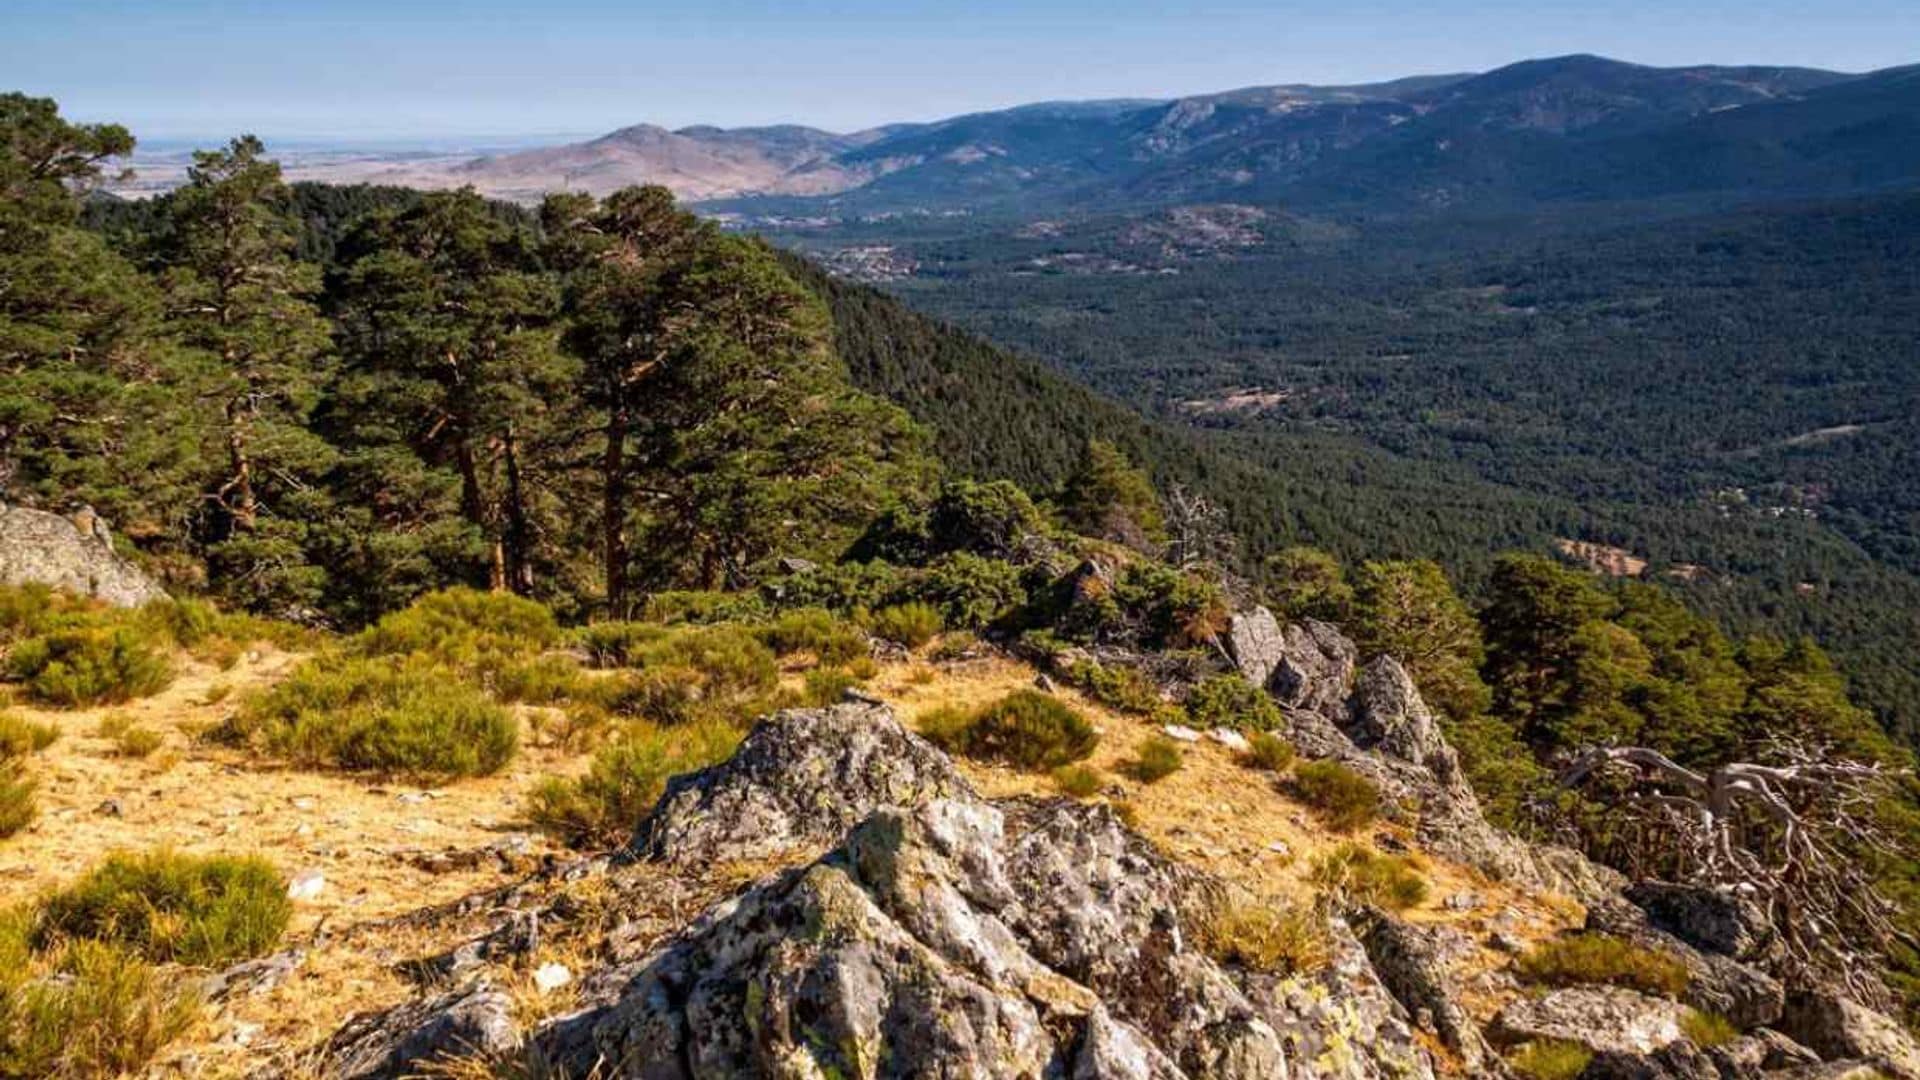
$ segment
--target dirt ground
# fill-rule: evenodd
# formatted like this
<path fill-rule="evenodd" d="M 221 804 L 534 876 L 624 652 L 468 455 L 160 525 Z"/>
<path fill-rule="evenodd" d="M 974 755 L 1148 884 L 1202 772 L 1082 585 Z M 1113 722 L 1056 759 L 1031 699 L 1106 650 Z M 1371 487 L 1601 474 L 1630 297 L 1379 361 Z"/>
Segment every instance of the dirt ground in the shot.
<path fill-rule="evenodd" d="M 162 1060 L 165 1073 L 201 1077 L 237 1076 L 319 1042 L 356 1011 L 388 1006 L 414 992 L 400 966 L 458 943 L 473 921 L 443 920 L 428 928 L 392 919 L 514 882 L 543 861 L 576 857 L 530 831 L 523 818 L 526 795 L 539 777 L 582 770 L 587 755 L 538 744 L 528 723 L 521 753 L 503 773 L 432 789 L 284 768 L 194 738 L 233 709 L 241 697 L 282 677 L 301 657 L 261 647 L 226 671 L 191 662 L 162 694 L 118 708 L 59 711 L 11 705 L 8 711 L 61 728 L 62 736 L 36 763 L 42 815 L 29 829 L 0 846 L 0 903 L 23 902 L 80 874 L 112 850 L 170 847 L 186 852 L 261 853 L 291 878 L 318 874 L 325 884 L 298 904 L 286 944 L 309 950 L 296 975 L 268 992 L 224 1001 Z M 1301 903 L 1312 894 L 1306 878 L 1314 856 L 1346 838 L 1329 834 L 1267 774 L 1241 764 L 1236 753 L 1209 739 L 1185 747 L 1184 768 L 1151 786 L 1123 777 L 1118 768 L 1155 729 L 1064 689 L 1057 692 L 1093 717 L 1103 737 L 1090 763 L 1109 778 L 1101 797 L 1131 803 L 1141 829 L 1163 852 L 1211 871 L 1262 899 Z M 1564 929 L 1575 912 L 1562 900 L 1524 896 L 1448 863 L 1421 859 L 1432 893 L 1410 918 L 1482 932 L 1497 918 L 1502 929 L 1527 939 Z M 886 664 L 866 688 L 896 706 L 908 722 L 934 707 L 979 705 L 1034 682 L 1032 667 L 998 658 L 937 665 L 919 660 Z M 579 970 L 581 941 L 549 944 L 509 975 L 531 1018 L 564 1009 L 567 990 L 542 993 L 532 986 L 531 970 L 553 959 Z M 964 772 L 988 796 L 1056 794 L 1049 778 L 966 762 Z M 165 737 L 161 748 L 145 758 L 124 757 L 98 729 L 115 715 Z M 509 839 L 516 847 L 512 858 L 461 858 Z M 1488 970 L 1506 961 L 1490 951 L 1483 959 Z"/>

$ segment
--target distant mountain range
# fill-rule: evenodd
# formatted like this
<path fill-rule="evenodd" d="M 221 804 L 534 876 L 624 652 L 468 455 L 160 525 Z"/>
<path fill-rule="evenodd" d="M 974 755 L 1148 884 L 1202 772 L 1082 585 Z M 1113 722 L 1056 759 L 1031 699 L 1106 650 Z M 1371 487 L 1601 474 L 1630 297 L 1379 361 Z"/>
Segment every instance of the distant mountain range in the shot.
<path fill-rule="evenodd" d="M 1372 85 L 1258 87 L 1179 99 L 1046 103 L 846 134 L 795 126 L 732 129 L 635 125 L 583 143 L 508 153 L 441 165 L 426 177 L 416 162 L 405 170 L 410 183 L 470 184 L 496 195 L 528 200 L 558 188 L 603 193 L 634 182 L 664 183 L 685 199 L 756 205 L 830 205 L 845 210 L 1028 208 L 1094 202 L 1103 206 L 1204 201 L 1283 202 L 1304 206 L 1497 207 L 1571 199 L 1635 198 L 1716 192 L 1826 195 L 1907 183 L 1920 176 L 1920 65 L 1859 75 L 1790 67 L 1646 67 L 1590 56 L 1524 61 L 1483 74 L 1421 76 Z"/>

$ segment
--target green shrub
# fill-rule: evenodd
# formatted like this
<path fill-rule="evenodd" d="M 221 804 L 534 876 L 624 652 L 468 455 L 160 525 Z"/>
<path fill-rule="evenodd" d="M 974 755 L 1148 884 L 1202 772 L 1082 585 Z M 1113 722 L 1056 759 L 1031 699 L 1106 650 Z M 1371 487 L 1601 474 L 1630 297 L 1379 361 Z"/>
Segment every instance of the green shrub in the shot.
<path fill-rule="evenodd" d="M 577 778 L 548 778 L 535 787 L 530 798 L 529 818 L 535 826 L 575 846 L 619 843 L 629 838 L 640 821 L 659 800 L 670 777 L 705 767 L 731 756 L 741 737 L 734 725 L 708 719 L 668 728 L 639 723 L 596 753 L 586 774 Z"/>
<path fill-rule="evenodd" d="M 173 681 L 172 665 L 149 634 L 124 626 L 55 631 L 17 643 L 6 656 L 7 677 L 23 682 L 32 698 L 68 708 L 120 703 L 159 692 Z"/>
<path fill-rule="evenodd" d="M 842 613 L 875 609 L 899 602 L 908 588 L 909 579 L 917 576 L 912 572 L 887 561 L 869 560 L 817 567 L 779 579 L 779 586 L 783 603 L 800 606 L 816 606 Z"/>
<path fill-rule="evenodd" d="M 1378 789 L 1370 779 L 1346 766 L 1331 760 L 1319 760 L 1301 764 L 1295 769 L 1292 786 L 1295 794 L 1310 806 L 1328 827 L 1340 831 L 1352 831 L 1370 824 L 1379 814 L 1381 801 Z"/>
<path fill-rule="evenodd" d="M 962 552 L 1002 559 L 1017 552 L 1028 537 L 1045 532 L 1045 523 L 1041 513 L 1024 490 L 1009 481 L 978 482 L 959 480 L 945 483 L 926 514 L 927 553 Z"/>
<path fill-rule="evenodd" d="M 1232 611 L 1218 583 L 1197 573 L 1176 569 L 1161 563 L 1141 562 L 1128 565 L 1122 572 L 1110 598 L 1143 645 L 1161 648 L 1175 648 L 1212 641 L 1226 629 Z"/>
<path fill-rule="evenodd" d="M 115 737 L 115 753 L 123 757 L 138 758 L 143 759 L 153 754 L 163 744 L 163 738 L 159 733 L 143 727 L 129 726 L 119 732 Z"/>
<path fill-rule="evenodd" d="M 248 701 L 212 735 L 219 740 L 267 750 L 302 766 L 432 777 L 455 777 L 491 774 L 505 765 L 517 750 L 518 730 L 510 714 L 452 671 L 429 662 L 332 654 L 302 663 L 281 683 Z"/>
<path fill-rule="evenodd" d="M 1280 736 L 1267 732 L 1258 732 L 1249 739 L 1250 748 L 1246 756 L 1247 763 L 1254 767 L 1274 772 L 1283 772 L 1293 763 L 1296 753 L 1292 745 Z"/>
<path fill-rule="evenodd" d="M 1542 943 L 1516 961 L 1515 968 L 1525 980 L 1550 985 L 1605 984 L 1630 988 L 1658 996 L 1677 997 L 1688 986 L 1689 974 L 1684 963 L 1671 955 L 1606 934 L 1582 933 Z"/>
<path fill-rule="evenodd" d="M 931 740 L 951 752 L 977 759 L 998 761 L 1028 770 L 1047 770 L 1088 757 L 1099 741 L 1099 735 L 1082 715 L 1055 698 L 1035 690 L 1022 689 L 971 714 L 958 714 L 950 710 L 938 710 L 922 719 L 921 731 Z"/>
<path fill-rule="evenodd" d="M 646 622 L 626 621 L 608 621 L 581 626 L 573 632 L 574 642 L 586 651 L 593 667 L 608 668 L 629 666 L 640 649 L 667 636 L 671 632 L 662 626 Z"/>
<path fill-rule="evenodd" d="M 534 705 L 551 705 L 574 698 L 582 692 L 583 680 L 579 667 L 573 660 L 563 655 L 547 654 L 500 669 L 495 679 L 494 690 L 499 700 Z"/>
<path fill-rule="evenodd" d="M 1321 888 L 1352 903 L 1368 904 L 1395 911 L 1413 907 L 1425 900 L 1428 894 L 1428 885 L 1408 858 L 1380 853 L 1358 844 L 1344 843 L 1314 860 L 1310 879 Z"/>
<path fill-rule="evenodd" d="M 768 615 L 766 604 L 756 594 L 711 590 L 667 590 L 650 594 L 640 615 L 645 621 L 665 624 L 687 623 L 698 624 L 757 621 Z"/>
<path fill-rule="evenodd" d="M 1065 765 L 1052 770 L 1052 778 L 1056 786 L 1062 793 L 1075 798 L 1086 798 L 1097 794 L 1103 787 L 1104 781 L 1100 773 L 1094 768 L 1084 765 Z"/>
<path fill-rule="evenodd" d="M 1175 741 L 1163 735 L 1155 735 L 1144 741 L 1137 749 L 1135 758 L 1127 764 L 1126 771 L 1132 778 L 1144 783 L 1155 783 L 1179 770 L 1184 762 L 1182 750 Z"/>
<path fill-rule="evenodd" d="M 505 592 L 485 592 L 462 586 L 424 595 L 407 608 L 384 617 L 353 640 L 353 650 L 363 657 L 423 655 L 446 667 L 489 675 L 548 649 L 560 640 L 560 630 L 551 610 L 536 602 Z"/>
<path fill-rule="evenodd" d="M 277 944 L 292 914 L 286 883 L 269 863 L 257 857 L 193 856 L 162 850 L 142 854 L 116 853 L 73 884 L 41 900 L 34 944 L 43 949 L 63 938 L 80 938 L 125 945 L 149 961 L 213 966 L 264 954 Z"/>
<path fill-rule="evenodd" d="M 0 761 L 19 759 L 44 750 L 57 741 L 61 733 L 56 725 L 29 722 L 9 713 L 0 713 Z"/>
<path fill-rule="evenodd" d="M 643 670 L 670 668 L 694 673 L 702 699 L 715 703 L 768 693 L 778 684 L 779 670 L 774 652 L 747 629 L 731 626 L 679 629 L 637 649 L 631 656 L 632 665 Z"/>
<path fill-rule="evenodd" d="M 820 663 L 841 664 L 869 655 L 870 647 L 866 634 L 822 608 L 802 608 L 783 613 L 767 625 L 757 628 L 757 636 L 778 655 L 786 656 L 802 652 L 811 653 Z"/>
<path fill-rule="evenodd" d="M 1701 1048 L 1713 1048 L 1732 1042 L 1740 1036 L 1740 1029 L 1724 1016 L 1713 1012 L 1689 1009 L 1682 1020 L 1682 1029 L 1690 1041 Z"/>
<path fill-rule="evenodd" d="M 1267 692 L 1238 675 L 1228 674 L 1211 677 L 1192 687 L 1185 705 L 1194 726 L 1206 729 L 1221 727 L 1247 732 L 1265 732 L 1284 727 L 1284 719 L 1277 704 Z"/>
<path fill-rule="evenodd" d="M 643 720 L 662 725 L 682 724 L 693 718 L 699 703 L 699 674 L 688 668 L 659 665 L 636 671 L 628 671 L 584 682 L 580 693 L 581 699 L 618 716 Z"/>
<path fill-rule="evenodd" d="M 161 1050 L 183 1034 L 198 1020 L 202 999 L 188 978 L 164 975 L 125 947 L 82 939 L 62 944 L 35 958 L 24 945 L 25 932 L 14 935 L 21 945 L 5 949 L 7 966 L 0 978 L 0 1076 L 74 1080 L 141 1074 Z M 15 914 L 8 921 L 24 924 L 25 919 Z"/>
<path fill-rule="evenodd" d="M 1586 1070 L 1593 1057 L 1592 1051 L 1579 1043 L 1565 1040 L 1538 1040 L 1524 1045 L 1507 1057 L 1507 1063 L 1516 1073 L 1531 1080 L 1574 1080 Z"/>
<path fill-rule="evenodd" d="M 0 838 L 11 837 L 30 825 L 37 816 L 37 783 L 16 759 L 0 763 Z"/>
<path fill-rule="evenodd" d="M 944 634 L 929 652 L 928 659 L 938 662 L 964 659 L 980 645 L 980 640 L 977 635 L 969 631 L 961 631 Z"/>
<path fill-rule="evenodd" d="M 1326 966 L 1331 954 L 1330 941 L 1325 922 L 1308 909 L 1244 903 L 1227 903 L 1213 910 L 1198 936 L 1204 951 L 1219 963 L 1234 965 L 1254 972 L 1287 975 L 1310 973 Z"/>
<path fill-rule="evenodd" d="M 103 604 L 38 584 L 0 585 L 0 647 L 58 629 L 71 628 L 106 610 Z"/>
<path fill-rule="evenodd" d="M 807 672 L 800 700 L 803 705 L 814 707 L 829 705 L 843 701 L 848 690 L 858 685 L 861 680 L 848 670 L 839 667 L 827 668 L 823 667 Z"/>
<path fill-rule="evenodd" d="M 871 617 L 871 629 L 875 636 L 898 643 L 910 649 L 917 649 L 933 639 L 943 628 L 940 613 L 933 605 L 919 600 L 888 606 L 875 611 Z"/>
<path fill-rule="evenodd" d="M 1065 674 L 1066 680 L 1085 691 L 1097 701 L 1121 711 L 1141 715 L 1150 715 L 1164 704 L 1158 686 L 1137 668 L 1116 665 L 1110 666 L 1091 661 L 1083 661 L 1072 665 Z"/>
<path fill-rule="evenodd" d="M 930 565 L 915 588 L 916 598 L 937 607 L 946 626 L 974 630 L 983 628 L 1025 604 L 1027 597 L 1019 568 L 1007 563 L 962 551 L 942 556 Z"/>

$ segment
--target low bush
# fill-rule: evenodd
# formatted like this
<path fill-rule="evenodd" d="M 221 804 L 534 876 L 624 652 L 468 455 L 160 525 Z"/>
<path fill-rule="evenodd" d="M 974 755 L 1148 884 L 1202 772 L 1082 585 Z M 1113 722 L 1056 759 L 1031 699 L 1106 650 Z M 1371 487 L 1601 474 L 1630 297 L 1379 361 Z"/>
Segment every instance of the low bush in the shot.
<path fill-rule="evenodd" d="M 24 684 L 29 696 L 46 703 L 69 708 L 120 703 L 159 692 L 172 683 L 174 668 L 163 650 L 167 643 L 129 626 L 59 630 L 21 641 L 8 651 L 5 667 L 7 676 Z"/>
<path fill-rule="evenodd" d="M 1064 794 L 1076 798 L 1088 798 L 1098 793 L 1105 784 L 1101 775 L 1095 768 L 1084 765 L 1068 765 L 1053 769 L 1052 778 L 1056 787 Z"/>
<path fill-rule="evenodd" d="M 1126 566 L 1110 597 L 1141 643 L 1155 648 L 1175 648 L 1206 643 L 1225 631 L 1232 611 L 1219 584 L 1204 576 L 1158 563 L 1142 562 Z"/>
<path fill-rule="evenodd" d="M 546 654 L 501 669 L 494 679 L 494 693 L 501 701 L 537 705 L 552 705 L 574 698 L 582 692 L 583 680 L 579 667 L 571 658 L 556 654 Z"/>
<path fill-rule="evenodd" d="M 1505 1060 L 1513 1071 L 1530 1080 L 1573 1080 L 1586 1070 L 1593 1057 L 1593 1052 L 1579 1043 L 1566 1040 L 1537 1040 L 1523 1045 Z"/>
<path fill-rule="evenodd" d="M 666 628 L 652 623 L 628 621 L 608 621 L 581 626 L 573 632 L 573 641 L 587 653 L 592 667 L 611 668 L 629 666 L 640 649 L 666 637 L 670 633 Z"/>
<path fill-rule="evenodd" d="M 483 776 L 501 769 L 517 750 L 518 729 L 511 715 L 450 669 L 420 660 L 358 657 L 336 654 L 305 661 L 277 686 L 251 698 L 212 734 L 214 738 L 282 755 L 300 766 L 430 777 Z"/>
<path fill-rule="evenodd" d="M 1330 958 L 1330 942 L 1325 922 L 1308 909 L 1239 902 L 1223 904 L 1213 910 L 1198 936 L 1204 950 L 1216 961 L 1261 973 L 1285 975 L 1310 973 L 1324 967 Z"/>
<path fill-rule="evenodd" d="M 34 821 L 37 815 L 37 781 L 33 779 L 16 759 L 0 763 L 0 839 L 15 835 Z"/>
<path fill-rule="evenodd" d="M 1205 729 L 1221 727 L 1247 732 L 1264 732 L 1282 728 L 1284 720 L 1278 705 L 1266 691 L 1238 675 L 1227 674 L 1207 678 L 1193 687 L 1185 704 L 1193 725 Z"/>
<path fill-rule="evenodd" d="M 128 726 L 120 731 L 114 738 L 114 751 L 118 756 L 145 759 L 159 749 L 164 740 L 161 734 L 150 729 L 137 726 Z"/>
<path fill-rule="evenodd" d="M 44 750 L 58 740 L 61 732 L 57 726 L 30 722 L 8 713 L 0 713 L 0 761 L 19 759 Z"/>
<path fill-rule="evenodd" d="M 1035 690 L 1019 690 L 970 714 L 941 709 L 923 718 L 921 730 L 928 738 L 949 751 L 977 759 L 997 761 L 1027 770 L 1049 770 L 1090 756 L 1100 737 L 1086 718 L 1056 698 Z"/>
<path fill-rule="evenodd" d="M 810 671 L 806 674 L 801 695 L 801 704 L 812 707 L 825 706 L 843 701 L 848 690 L 858 685 L 861 680 L 845 668 L 833 667 L 822 667 Z"/>
<path fill-rule="evenodd" d="M 766 605 L 757 594 L 712 590 L 666 590 L 650 594 L 640 614 L 645 621 L 664 624 L 690 623 L 695 624 L 754 621 L 764 618 L 768 613 Z"/>
<path fill-rule="evenodd" d="M 1019 568 L 1005 562 L 961 551 L 941 556 L 930 565 L 914 587 L 915 598 L 938 608 L 944 625 L 960 629 L 979 630 L 1000 619 L 1026 603 L 1027 595 Z"/>
<path fill-rule="evenodd" d="M 630 659 L 631 665 L 645 670 L 671 668 L 695 673 L 700 696 L 710 704 L 768 693 L 778 684 L 779 670 L 775 653 L 749 630 L 731 625 L 680 629 L 635 650 Z"/>
<path fill-rule="evenodd" d="M 900 644 L 910 649 L 917 649 L 933 639 L 943 628 L 940 612 L 931 604 L 918 600 L 881 608 L 873 613 L 870 620 L 870 627 L 875 636 Z"/>
<path fill-rule="evenodd" d="M 1427 898 L 1429 889 L 1425 880 L 1407 857 L 1381 853 L 1358 844 L 1344 843 L 1314 860 L 1310 878 L 1320 888 L 1351 903 L 1372 905 L 1396 911 L 1416 906 Z"/>
<path fill-rule="evenodd" d="M 1294 793 L 1312 808 L 1326 826 L 1339 831 L 1352 831 L 1368 825 L 1379 815 L 1381 799 L 1378 789 L 1370 779 L 1350 768 L 1330 759 L 1302 763 L 1294 771 L 1292 786 Z"/>
<path fill-rule="evenodd" d="M 63 628 L 70 628 L 106 610 L 105 605 L 39 584 L 0 585 L 0 647 Z"/>
<path fill-rule="evenodd" d="M 1164 704 L 1158 687 L 1137 668 L 1084 661 L 1073 665 L 1066 671 L 1066 679 L 1101 703 L 1121 711 L 1141 715 L 1149 715 Z"/>
<path fill-rule="evenodd" d="M 351 650 L 364 657 L 424 655 L 446 667 L 490 677 L 506 667 L 540 653 L 560 641 L 561 632 L 551 610 L 536 602 L 505 592 L 488 592 L 457 586 L 423 596 L 407 608 L 385 616 L 354 639 Z"/>
<path fill-rule="evenodd" d="M 609 845 L 625 841 L 660 798 L 670 777 L 696 770 L 728 758 L 737 746 L 741 735 L 735 726 L 714 720 L 702 720 L 670 728 L 638 723 L 595 754 L 587 773 L 577 778 L 547 778 L 531 794 L 529 819 L 537 827 L 574 846 Z"/>
<path fill-rule="evenodd" d="M 887 561 L 872 559 L 816 567 L 786 576 L 778 581 L 782 603 L 823 607 L 843 614 L 861 610 L 873 610 L 905 601 L 910 582 L 917 574 Z"/>
<path fill-rule="evenodd" d="M 1711 1048 L 1725 1045 L 1737 1039 L 1741 1033 L 1739 1028 L 1724 1016 L 1713 1012 L 1689 1009 L 1683 1018 L 1681 1026 L 1688 1039 L 1698 1047 Z"/>
<path fill-rule="evenodd" d="M 194 985 L 184 977 L 166 975 L 126 948 L 103 942 L 78 940 L 60 944 L 35 957 L 25 944 L 25 931 L 13 931 L 14 946 L 0 946 L 6 968 L 0 972 L 0 1076 L 76 1080 L 143 1074 L 156 1055 L 196 1023 L 203 1003 Z M 27 920 L 15 913 L 7 921 L 22 924 Z"/>
<path fill-rule="evenodd" d="M 1296 752 L 1289 742 L 1277 735 L 1267 732 L 1253 734 L 1249 741 L 1249 749 L 1246 755 L 1246 762 L 1253 767 L 1275 772 L 1285 771 L 1295 760 Z"/>
<path fill-rule="evenodd" d="M 1542 943 L 1516 961 L 1516 971 L 1528 981 L 1555 986 L 1602 984 L 1624 987 L 1659 996 L 1676 997 L 1685 990 L 1690 978 L 1685 964 L 1671 955 L 1606 934 L 1582 933 Z"/>
<path fill-rule="evenodd" d="M 843 664 L 870 653 L 868 637 L 856 627 L 838 618 L 823 608 L 802 608 L 783 613 L 768 624 L 756 628 L 756 636 L 780 657 L 804 652 L 812 654 L 822 664 Z"/>
<path fill-rule="evenodd" d="M 1143 783 L 1155 783 L 1179 770 L 1184 765 L 1184 757 L 1180 746 L 1173 740 L 1163 735 L 1155 735 L 1142 742 L 1136 751 L 1136 757 L 1126 765 L 1126 772 L 1134 779 Z"/>
<path fill-rule="evenodd" d="M 691 669 L 661 665 L 635 671 L 626 671 L 584 682 L 580 690 L 581 700 L 615 715 L 665 725 L 684 723 L 693 718 L 699 704 L 699 674 Z"/>
<path fill-rule="evenodd" d="M 42 899 L 34 932 L 34 946 L 44 949 L 65 938 L 122 944 L 149 961 L 211 966 L 261 955 L 277 945 L 292 912 L 285 882 L 271 865 L 258 857 L 194 856 L 163 850 L 141 854 L 115 853 L 78 881 Z"/>
<path fill-rule="evenodd" d="M 961 631 L 944 634 L 929 652 L 928 659 L 938 662 L 963 660 L 975 654 L 981 648 L 981 642 L 978 636 L 970 631 Z"/>

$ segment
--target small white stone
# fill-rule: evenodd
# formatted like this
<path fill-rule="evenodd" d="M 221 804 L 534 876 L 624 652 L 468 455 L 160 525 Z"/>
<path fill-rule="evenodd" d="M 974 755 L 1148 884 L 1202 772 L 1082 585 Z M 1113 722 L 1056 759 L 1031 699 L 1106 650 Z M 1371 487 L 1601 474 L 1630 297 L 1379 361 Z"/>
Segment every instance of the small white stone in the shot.
<path fill-rule="evenodd" d="M 326 880 L 319 871 L 309 870 L 295 876 L 288 884 L 288 896 L 294 900 L 311 900 L 316 898 L 325 890 Z"/>
<path fill-rule="evenodd" d="M 1239 732 L 1228 728 L 1216 727 L 1209 732 L 1209 736 L 1218 743 L 1232 750 L 1243 753 L 1250 751 L 1251 746 L 1248 740 Z"/>
<path fill-rule="evenodd" d="M 294 797 L 291 801 L 292 807 L 297 810 L 305 811 L 313 809 L 317 804 L 317 800 L 311 797 Z"/>
<path fill-rule="evenodd" d="M 1283 841 L 1276 840 L 1268 843 L 1265 850 L 1282 857 L 1291 855 L 1291 847 Z"/>
<path fill-rule="evenodd" d="M 544 994 L 565 986 L 572 981 L 572 974 L 565 965 L 555 962 L 550 962 L 540 966 L 533 974 L 533 981 L 537 989 Z"/>
<path fill-rule="evenodd" d="M 1192 743 L 1200 740 L 1201 736 L 1197 730 L 1178 724 L 1167 724 L 1162 729 L 1164 734 L 1168 737 L 1179 741 Z"/>

